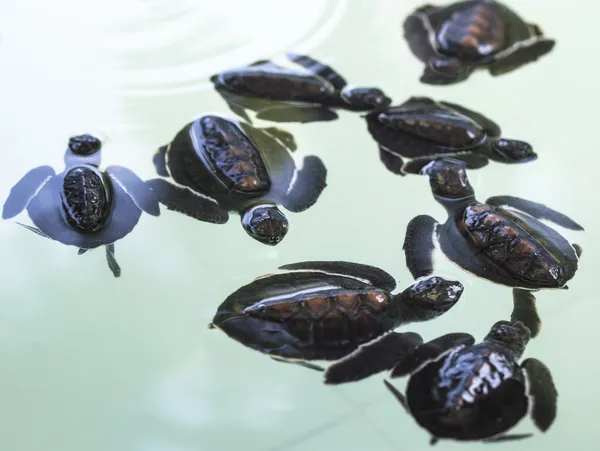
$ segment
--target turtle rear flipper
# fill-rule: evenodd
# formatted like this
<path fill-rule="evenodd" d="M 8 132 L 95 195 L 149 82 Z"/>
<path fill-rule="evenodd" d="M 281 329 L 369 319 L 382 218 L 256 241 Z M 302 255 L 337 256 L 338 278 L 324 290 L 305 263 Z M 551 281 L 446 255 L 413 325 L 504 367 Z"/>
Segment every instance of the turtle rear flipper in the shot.
<path fill-rule="evenodd" d="M 407 226 L 403 248 L 405 253 L 406 265 L 414 279 L 418 279 L 419 277 L 431 275 L 433 272 L 433 252 L 435 248 L 434 241 L 434 235 L 436 227 L 438 223 L 435 219 L 427 215 L 419 215 L 412 219 Z"/>
<path fill-rule="evenodd" d="M 488 205 L 499 206 L 499 207 L 504 206 L 512 207 L 528 214 L 539 220 L 548 220 L 558 225 L 571 230 L 584 231 L 583 227 L 567 216 L 543 204 L 513 196 L 495 196 L 487 199 L 486 202 Z"/>
<path fill-rule="evenodd" d="M 531 416 L 534 423 L 539 430 L 543 432 L 547 431 L 553 423 L 556 417 L 557 403 L 558 393 L 554 384 L 550 370 L 540 361 L 534 358 L 528 358 L 522 362 L 521 366 L 527 373 L 529 386 L 528 393 L 533 399 L 533 406 L 531 412 Z"/>
<path fill-rule="evenodd" d="M 306 123 L 332 121 L 338 119 L 338 114 L 334 111 L 326 107 L 320 106 L 286 105 L 284 104 L 262 109 L 257 111 L 257 118 L 264 120 L 281 123 L 281 122 L 292 123 Z"/>
<path fill-rule="evenodd" d="M 166 163 L 166 153 L 169 145 L 164 145 L 160 147 L 155 153 L 152 160 L 156 170 L 157 174 L 163 177 L 169 177 L 170 175 L 167 168 Z"/>
<path fill-rule="evenodd" d="M 396 280 L 387 272 L 377 267 L 356 263 L 341 261 L 305 261 L 281 266 L 279 269 L 288 270 L 313 270 L 345 275 L 368 280 L 374 286 L 391 292 L 396 288 Z"/>
<path fill-rule="evenodd" d="M 29 171 L 11 188 L 9 195 L 4 204 L 2 214 L 2 219 L 9 219 L 17 215 L 26 208 L 38 189 L 49 179 L 55 175 L 53 168 L 49 166 L 40 166 Z"/>
<path fill-rule="evenodd" d="M 499 76 L 515 70 L 524 65 L 535 61 L 550 52 L 554 48 L 556 41 L 551 39 L 539 39 L 532 43 L 524 45 L 522 43 L 516 44 L 516 48 L 510 53 L 489 65 L 489 71 L 492 76 Z"/>
<path fill-rule="evenodd" d="M 530 291 L 517 288 L 513 288 L 513 311 L 511 315 L 511 321 L 514 322 L 521 321 L 531 332 L 531 337 L 533 338 L 540 334 L 541 326 L 541 320 L 537 311 L 535 295 Z"/>
<path fill-rule="evenodd" d="M 170 210 L 179 212 L 198 220 L 205 222 L 217 224 L 223 224 L 227 222 L 229 218 L 229 213 L 215 202 L 194 193 L 190 190 L 186 188 L 173 185 L 162 179 L 153 179 L 146 182 L 150 187 L 156 196 L 158 200 Z"/>
<path fill-rule="evenodd" d="M 106 173 L 121 186 L 141 210 L 151 215 L 156 216 L 160 216 L 160 210 L 159 203 L 153 192 L 147 184 L 133 172 L 130 169 L 120 166 L 113 165 L 106 168 Z"/>
<path fill-rule="evenodd" d="M 314 59 L 314 58 L 304 55 L 292 53 L 288 53 L 286 56 L 291 61 L 306 69 L 316 75 L 325 79 L 332 84 L 335 89 L 342 90 L 347 84 L 346 80 L 336 71 L 329 66 Z"/>
<path fill-rule="evenodd" d="M 359 381 L 377 373 L 388 370 L 393 367 L 397 360 L 401 358 L 406 354 L 412 352 L 414 348 L 424 342 L 419 334 L 411 332 L 405 333 L 389 332 L 366 344 L 360 346 L 357 350 L 345 357 L 329 366 L 325 372 L 325 384 L 334 385 L 349 382 Z"/>
<path fill-rule="evenodd" d="M 448 107 L 470 118 L 475 122 L 479 124 L 483 127 L 487 134 L 494 137 L 499 137 L 501 134 L 501 129 L 498 124 L 482 114 L 466 108 L 460 105 L 453 103 L 445 101 L 439 101 L 440 104 Z"/>
<path fill-rule="evenodd" d="M 415 348 L 412 353 L 407 353 L 398 359 L 390 374 L 391 379 L 405 376 L 412 373 L 420 366 L 428 360 L 433 359 L 456 347 L 469 346 L 473 345 L 475 341 L 474 337 L 466 333 L 450 333 L 430 341 Z"/>
<path fill-rule="evenodd" d="M 301 212 L 313 206 L 317 201 L 326 186 L 327 169 L 321 159 L 315 156 L 307 156 L 304 159 L 302 168 L 297 172 L 297 176 L 290 190 L 279 199 L 280 203 L 288 210 L 296 213 Z"/>

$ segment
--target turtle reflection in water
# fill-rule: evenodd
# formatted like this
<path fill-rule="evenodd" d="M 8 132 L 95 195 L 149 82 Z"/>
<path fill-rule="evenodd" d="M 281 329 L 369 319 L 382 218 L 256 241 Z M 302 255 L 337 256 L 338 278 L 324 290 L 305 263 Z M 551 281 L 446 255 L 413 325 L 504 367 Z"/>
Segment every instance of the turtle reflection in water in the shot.
<path fill-rule="evenodd" d="M 129 169 L 117 165 L 108 166 L 104 172 L 100 170 L 102 142 L 92 135 L 85 134 L 71 137 L 64 158 L 66 169 L 57 176 L 51 166 L 41 166 L 31 170 L 12 188 L 3 208 L 2 219 L 13 218 L 25 209 L 36 227 L 23 225 L 39 235 L 65 244 L 80 247 L 79 254 L 102 245 L 106 246 L 106 256 L 109 267 L 115 277 L 120 277 L 121 271 L 114 254 L 114 243 L 128 234 L 136 225 L 143 211 L 154 216 L 160 216 L 159 204 L 149 187 Z"/>
<path fill-rule="evenodd" d="M 545 364 L 534 358 L 527 358 L 519 365 L 519 361 L 530 338 L 530 330 L 520 322 L 498 321 L 481 343 L 475 344 L 475 339 L 467 333 L 451 333 L 412 348 L 397 362 L 391 373 L 391 379 L 410 375 L 405 395 L 384 379 L 386 386 L 418 424 L 432 434 L 431 445 L 442 439 L 452 439 L 460 441 L 474 441 L 495 442 L 528 438 L 533 434 L 506 434 L 529 413 L 538 430 L 545 432 L 550 428 L 556 417 L 558 395 L 550 371 Z"/>
<path fill-rule="evenodd" d="M 256 240 L 267 245 L 277 245 L 286 235 L 289 227 L 287 217 L 277 208 L 279 203 L 291 212 L 301 212 L 313 206 L 326 186 L 326 168 L 317 156 L 304 157 L 302 169 L 298 169 L 290 151 L 297 150 L 292 134 L 275 127 L 260 129 L 234 119 L 214 114 L 204 114 L 187 125 L 177 134 L 169 145 L 161 147 L 153 158 L 158 175 L 172 178 L 173 183 L 164 179 L 155 179 L 147 181 L 161 201 L 168 209 L 180 212 L 201 221 L 218 224 L 227 223 L 230 210 L 240 213 L 242 224 L 247 233 Z"/>
<path fill-rule="evenodd" d="M 372 87 L 351 87 L 341 75 L 328 66 L 308 56 L 289 53 L 286 58 L 300 67 L 294 68 L 287 68 L 266 60 L 257 61 L 247 66 L 224 71 L 211 77 L 215 88 L 227 102 L 231 110 L 248 122 L 251 122 L 246 110 L 257 112 L 257 118 L 277 122 L 310 122 L 335 120 L 338 116 L 334 109 L 343 109 L 353 111 L 366 111 L 387 107 L 391 101 L 380 89 Z"/>
<path fill-rule="evenodd" d="M 423 278 L 399 294 L 391 294 L 396 286 L 395 278 L 379 268 L 356 263 L 337 261 L 308 261 L 281 266 L 286 272 L 261 277 L 235 291 L 220 305 L 210 327 L 221 329 L 230 337 L 248 347 L 268 355 L 277 360 L 294 363 L 320 370 L 319 366 L 308 362 L 317 360 L 332 361 L 344 358 L 351 359 L 355 350 L 361 349 L 361 355 L 372 353 L 383 356 L 355 377 L 364 377 L 391 368 L 397 359 L 394 350 L 405 349 L 415 342 L 418 334 L 392 332 L 398 326 L 413 322 L 431 320 L 445 313 L 457 303 L 463 292 L 463 287 L 459 282 L 446 280 L 435 276 Z"/>
<path fill-rule="evenodd" d="M 468 0 L 441 6 L 425 5 L 415 10 L 404 22 L 404 35 L 413 54 L 427 65 L 420 81 L 427 84 L 442 85 L 456 83 L 466 80 L 476 69 L 487 69 L 491 75 L 496 76 L 510 72 L 547 54 L 553 49 L 556 41 L 544 37 L 542 30 L 538 25 L 525 22 L 513 11 L 503 4 L 492 0 Z"/>
<path fill-rule="evenodd" d="M 516 140 L 501 138 L 501 129 L 496 123 L 479 113 L 456 104 L 443 101 L 435 101 L 426 97 L 412 97 L 402 104 L 389 108 L 384 111 L 367 113 L 366 118 L 369 132 L 379 145 L 380 159 L 391 172 L 399 175 L 418 174 L 423 167 L 442 155 L 464 161 L 468 169 L 478 169 L 487 165 L 490 160 L 509 164 L 530 162 L 538 158 L 529 143 Z"/>
<path fill-rule="evenodd" d="M 582 250 L 577 244 L 571 244 L 558 232 L 539 220 L 547 220 L 570 230 L 585 230 L 581 226 L 568 217 L 541 204 L 511 196 L 497 196 L 487 199 L 485 203 L 477 201 L 468 180 L 464 162 L 449 158 L 441 158 L 424 167 L 422 172 L 429 176 L 431 189 L 435 199 L 446 209 L 449 218 L 441 225 L 432 216 L 420 215 L 411 220 L 407 226 L 404 248 L 407 266 L 414 278 L 425 276 L 433 272 L 434 234 L 442 251 L 449 259 L 472 274 L 502 285 L 513 287 L 514 306 L 512 320 L 522 320 L 535 337 L 539 332 L 541 322 L 536 310 L 534 292 L 540 289 L 567 289 L 566 283 L 575 275 Z"/>

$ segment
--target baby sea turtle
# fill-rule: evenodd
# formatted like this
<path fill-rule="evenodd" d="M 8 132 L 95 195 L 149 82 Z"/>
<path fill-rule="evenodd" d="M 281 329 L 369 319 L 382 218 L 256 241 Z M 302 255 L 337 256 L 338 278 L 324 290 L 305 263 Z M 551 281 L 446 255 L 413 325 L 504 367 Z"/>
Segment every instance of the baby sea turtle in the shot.
<path fill-rule="evenodd" d="M 390 383 L 384 380 L 386 386 L 418 424 L 432 434 L 431 445 L 442 439 L 453 439 L 459 441 L 472 441 L 495 442 L 528 438 L 533 434 L 505 434 L 529 414 L 538 430 L 545 432 L 550 428 L 556 417 L 558 395 L 550 371 L 545 364 L 534 358 L 528 358 L 518 365 L 530 338 L 530 330 L 520 322 L 498 321 L 481 343 L 475 344 L 475 339 L 467 333 L 450 333 L 416 347 L 402 357 L 390 373 L 392 378 L 410 375 L 405 396 Z"/>
<path fill-rule="evenodd" d="M 114 243 L 128 234 L 136 225 L 143 211 L 154 216 L 161 215 L 158 202 L 145 182 L 127 168 L 114 165 L 108 167 L 103 171 L 99 169 L 102 143 L 97 137 L 87 134 L 70 137 L 64 157 L 65 170 L 57 175 L 51 166 L 41 166 L 33 169 L 23 176 L 12 189 L 3 207 L 2 218 L 7 219 L 14 217 L 25 209 L 36 227 L 20 224 L 39 235 L 65 244 L 79 247 L 79 254 L 102 245 L 106 246 L 106 256 L 109 267 L 116 278 L 122 273 L 114 255 Z"/>
<path fill-rule="evenodd" d="M 374 109 L 387 107 L 391 101 L 380 89 L 369 87 L 350 87 L 344 78 L 330 67 L 306 55 L 287 53 L 287 59 L 300 67 L 293 68 L 284 67 L 268 60 L 259 60 L 247 66 L 224 71 L 211 77 L 214 86 L 228 104 L 232 111 L 248 122 L 251 122 L 246 110 L 257 112 L 257 118 L 278 122 L 311 122 L 335 120 L 338 116 L 333 109 L 343 109 L 353 111 L 368 111 Z"/>
<path fill-rule="evenodd" d="M 485 68 L 494 76 L 502 75 L 534 61 L 550 52 L 555 44 L 555 40 L 546 38 L 538 25 L 525 22 L 512 10 L 503 4 L 492 0 L 472 0 L 457 2 L 443 6 L 425 5 L 415 10 L 404 22 L 404 35 L 413 54 L 427 65 L 420 80 L 425 84 L 442 85 L 465 81 L 475 70 Z"/>
<path fill-rule="evenodd" d="M 570 243 L 557 231 L 539 220 L 547 220 L 571 230 L 585 230 L 581 226 L 566 216 L 542 204 L 511 196 L 497 196 L 489 198 L 484 203 L 477 201 L 468 180 L 464 162 L 449 158 L 441 158 L 424 167 L 422 172 L 429 176 L 433 196 L 447 211 L 448 217 L 445 223 L 439 224 L 432 216 L 420 215 L 411 220 L 407 226 L 404 247 L 407 267 L 415 279 L 430 274 L 433 270 L 432 253 L 434 249 L 434 233 L 444 254 L 452 261 L 470 273 L 496 283 L 512 287 L 514 301 L 513 320 L 522 320 L 535 337 L 539 332 L 541 322 L 536 310 L 533 292 L 542 289 L 567 289 L 566 283 L 575 275 L 582 250 L 579 245 Z"/>
<path fill-rule="evenodd" d="M 373 266 L 341 261 L 307 261 L 285 265 L 279 268 L 288 272 L 260 277 L 231 294 L 219 307 L 210 326 L 219 328 L 230 337 L 248 347 L 268 355 L 277 360 L 295 363 L 315 369 L 322 368 L 308 362 L 318 360 L 331 361 L 341 359 L 360 348 L 363 354 L 373 352 L 384 356 L 369 367 L 361 368 L 354 377 L 364 377 L 391 368 L 397 359 L 394 350 L 410 348 L 418 334 L 391 332 L 399 326 L 408 323 L 434 319 L 451 309 L 461 297 L 464 288 L 460 283 L 433 276 L 423 278 L 399 294 L 391 294 L 397 285 L 394 278 L 386 272 Z"/>
<path fill-rule="evenodd" d="M 163 179 L 148 180 L 149 184 L 166 207 L 202 221 L 218 224 L 227 223 L 230 210 L 240 214 L 243 227 L 250 236 L 264 244 L 277 245 L 288 232 L 288 220 L 278 207 L 279 203 L 291 212 L 301 212 L 313 206 L 326 186 L 327 171 L 321 159 L 315 156 L 305 156 L 302 169 L 297 169 L 295 161 L 291 154 L 296 148 L 293 136 L 285 131 L 274 127 L 259 129 L 235 119 L 215 114 L 204 114 L 189 123 L 179 131 L 170 144 L 159 148 L 153 159 L 158 174 L 164 177 L 171 177 L 175 184 Z"/>
<path fill-rule="evenodd" d="M 370 134 L 378 142 L 381 160 L 389 170 L 399 175 L 403 175 L 407 173 L 418 174 L 422 167 L 441 156 L 447 156 L 464 161 L 469 169 L 476 169 L 486 166 L 490 160 L 506 163 L 523 163 L 538 159 L 529 143 L 510 139 L 501 138 L 501 129 L 496 123 L 479 113 L 453 103 L 442 101 L 435 101 L 426 97 L 411 97 L 405 103 L 384 110 L 369 113 L 365 116 Z M 404 158 L 410 159 L 405 163 Z"/>

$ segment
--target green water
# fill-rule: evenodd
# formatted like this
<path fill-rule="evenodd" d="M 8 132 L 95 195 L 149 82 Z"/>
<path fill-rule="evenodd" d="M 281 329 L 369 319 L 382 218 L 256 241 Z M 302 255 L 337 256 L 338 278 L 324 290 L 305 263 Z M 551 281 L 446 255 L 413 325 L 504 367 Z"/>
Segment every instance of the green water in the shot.
<path fill-rule="evenodd" d="M 113 279 L 100 249 L 78 257 L 76 249 L 35 235 L 8 220 L 0 223 L 2 243 L 0 285 L 0 449 L 7 451 L 126 451 L 411 450 L 429 450 L 428 434 L 407 416 L 382 386 L 383 374 L 344 387 L 325 387 L 318 372 L 274 362 L 207 328 L 218 305 L 234 290 L 283 264 L 303 260 L 350 260 L 378 266 L 395 275 L 401 289 L 411 284 L 401 248 L 407 221 L 423 212 L 444 220 L 444 210 L 432 199 L 426 177 L 395 177 L 380 163 L 376 147 L 359 115 L 341 112 L 338 122 L 284 126 L 297 137 L 298 156 L 318 154 L 328 167 L 328 186 L 315 206 L 302 214 L 290 214 L 290 233 L 277 248 L 268 248 L 246 236 L 236 215 L 223 226 L 204 224 L 164 209 L 160 217 L 143 216 L 135 230 L 115 246 L 123 274 Z M 535 163 L 513 166 L 494 163 L 468 174 L 479 199 L 504 193 L 549 204 L 584 225 L 586 233 L 564 233 L 584 247 L 583 259 L 568 291 L 539 293 L 538 303 L 544 326 L 540 337 L 531 342 L 524 355 L 541 359 L 551 368 L 560 394 L 557 420 L 551 430 L 525 442 L 499 444 L 494 447 L 539 450 L 593 450 L 600 440 L 596 406 L 600 398 L 596 346 L 599 338 L 595 264 L 600 245 L 597 239 L 597 102 L 598 44 L 591 32 L 597 25 L 598 6 L 590 0 L 512 0 L 507 3 L 558 41 L 552 53 L 535 64 L 496 79 L 483 72 L 456 86 L 436 87 L 419 84 L 422 64 L 413 57 L 402 37 L 401 22 L 421 2 L 389 0 L 308 1 L 254 0 L 187 1 L 183 0 L 98 2 L 86 1 L 4 0 L 0 1 L 0 139 L 4 159 L 0 167 L 0 194 L 3 200 L 14 183 L 31 168 L 48 163 L 60 172 L 67 137 L 89 131 L 104 138 L 103 164 L 122 164 L 144 178 L 154 177 L 151 155 L 193 117 L 204 112 L 231 113 L 207 81 L 213 72 L 265 58 L 280 57 L 287 51 L 305 52 L 330 63 L 353 84 L 379 85 L 398 103 L 418 94 L 459 103 L 489 115 L 501 125 L 506 136 L 531 141 L 540 157 Z M 510 289 L 471 277 L 436 253 L 438 274 L 463 281 L 466 290 L 459 304 L 438 320 L 408 327 L 429 339 L 451 331 L 468 332 L 481 339 L 495 321 L 508 317 L 512 306 Z M 485 449 L 489 445 L 440 442 L 438 449 Z M 534 431 L 533 425 L 525 419 L 514 432 Z M 26 213 L 15 219 L 28 223 Z"/>

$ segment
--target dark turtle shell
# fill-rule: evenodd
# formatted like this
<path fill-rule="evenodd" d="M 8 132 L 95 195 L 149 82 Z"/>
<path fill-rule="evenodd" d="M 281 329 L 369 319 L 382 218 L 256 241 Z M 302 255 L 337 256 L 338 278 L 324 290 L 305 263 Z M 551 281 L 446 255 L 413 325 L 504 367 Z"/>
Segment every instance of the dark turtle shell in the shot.
<path fill-rule="evenodd" d="M 573 277 L 578 265 L 574 250 L 571 255 L 564 253 L 561 245 L 567 241 L 556 232 L 554 236 L 547 236 L 551 232 L 547 226 L 532 218 L 515 211 L 483 204 L 474 204 L 465 208 L 457 224 L 460 231 L 477 252 L 481 252 L 495 265 L 517 280 L 524 282 L 528 286 L 535 286 L 541 288 L 555 288 L 563 286 L 566 281 Z"/>
<path fill-rule="evenodd" d="M 502 346 L 491 343 L 483 343 L 472 346 L 456 348 L 439 359 L 428 362 L 409 379 L 406 392 L 408 406 L 416 421 L 438 438 L 452 438 L 458 440 L 473 440 L 484 439 L 501 433 L 513 427 L 527 414 L 528 400 L 525 390 L 525 376 L 512 354 Z"/>
<path fill-rule="evenodd" d="M 112 188 L 110 180 L 96 168 L 89 166 L 79 166 L 70 169 L 64 176 L 61 197 L 63 209 L 67 223 L 72 227 L 80 231 L 89 233 L 99 231 L 104 227 L 111 208 L 111 192 Z"/>
<path fill-rule="evenodd" d="M 505 8 L 495 2 L 481 1 L 459 2 L 462 7 L 451 14 L 449 18 L 438 28 L 436 37 L 439 52 L 448 56 L 456 57 L 463 61 L 470 62 L 476 62 L 493 55 L 505 49 L 512 44 L 509 33 L 506 32 L 506 25 L 504 20 Z"/>
<path fill-rule="evenodd" d="M 352 277 L 307 271 L 293 273 L 275 274 L 260 278 L 231 294 L 221 305 L 212 322 L 232 338 L 262 352 L 279 355 L 287 358 L 336 360 L 346 355 L 359 345 L 368 342 L 393 328 L 395 311 L 390 304 L 391 294 Z"/>

